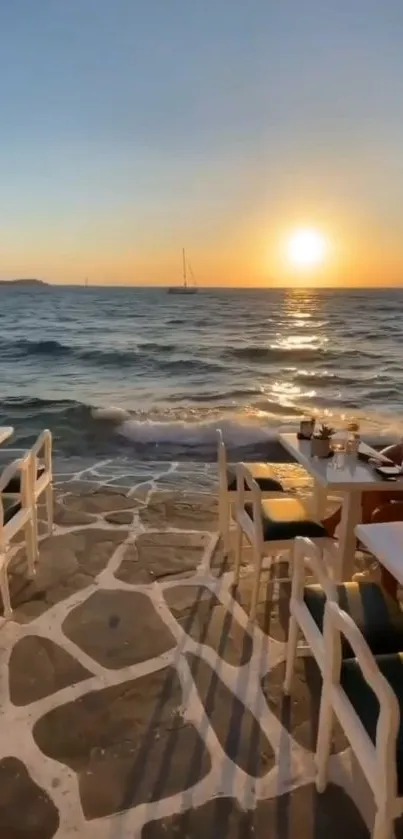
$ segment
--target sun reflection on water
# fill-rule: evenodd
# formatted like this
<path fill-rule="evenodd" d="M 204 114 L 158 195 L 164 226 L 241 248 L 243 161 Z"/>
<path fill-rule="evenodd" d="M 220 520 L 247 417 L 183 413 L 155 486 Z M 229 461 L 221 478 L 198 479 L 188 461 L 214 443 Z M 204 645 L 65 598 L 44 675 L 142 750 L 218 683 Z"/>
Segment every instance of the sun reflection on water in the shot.
<path fill-rule="evenodd" d="M 276 342 L 270 345 L 271 349 L 297 350 L 299 349 L 303 350 L 310 349 L 321 349 L 325 347 L 329 339 L 325 336 L 315 334 L 313 335 L 295 335 L 283 336 L 278 333 Z"/>

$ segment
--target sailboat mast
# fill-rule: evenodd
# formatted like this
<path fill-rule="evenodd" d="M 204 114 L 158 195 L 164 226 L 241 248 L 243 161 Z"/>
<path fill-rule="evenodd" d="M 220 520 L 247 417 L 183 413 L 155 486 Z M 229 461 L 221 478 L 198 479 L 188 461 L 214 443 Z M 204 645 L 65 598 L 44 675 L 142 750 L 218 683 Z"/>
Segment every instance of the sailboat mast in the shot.
<path fill-rule="evenodd" d="M 183 247 L 182 251 L 183 263 L 183 270 L 184 286 L 186 289 L 187 285 L 186 266 L 186 261 L 185 250 Z"/>

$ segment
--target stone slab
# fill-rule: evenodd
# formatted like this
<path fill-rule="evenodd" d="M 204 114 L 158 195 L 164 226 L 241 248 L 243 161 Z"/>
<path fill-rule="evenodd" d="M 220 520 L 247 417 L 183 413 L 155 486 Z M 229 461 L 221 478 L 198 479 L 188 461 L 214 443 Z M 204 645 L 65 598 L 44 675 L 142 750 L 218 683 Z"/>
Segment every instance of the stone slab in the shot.
<path fill-rule="evenodd" d="M 58 810 L 45 791 L 38 786 L 31 778 L 25 765 L 19 760 L 13 757 L 7 757 L 0 760 L 0 838 L 5 839 L 53 839 L 59 827 L 59 817 Z"/>
<path fill-rule="evenodd" d="M 245 632 L 230 612 L 223 606 L 219 600 L 208 588 L 201 586 L 179 586 L 165 590 L 164 596 L 172 613 L 185 632 L 197 642 L 209 645 L 214 651 L 218 652 L 221 658 L 234 666 L 240 666 L 249 662 L 252 652 L 253 644 L 249 634 Z"/>
<path fill-rule="evenodd" d="M 222 747 L 230 759 L 251 776 L 260 777 L 268 772 L 275 762 L 275 756 L 272 748 L 254 716 L 226 686 L 215 672 L 199 657 L 192 655 L 187 655 L 193 678 L 206 713 Z M 240 678 L 244 678 L 240 670 Z"/>
<path fill-rule="evenodd" d="M 159 491 L 153 493 L 148 506 L 140 511 L 141 522 L 147 527 L 159 530 L 167 528 L 191 530 L 202 530 L 213 532 L 217 529 L 218 515 L 217 499 L 207 494 L 187 494 L 175 492 L 165 492 Z"/>
<path fill-rule="evenodd" d="M 116 573 L 117 578 L 129 583 L 142 584 L 178 575 L 182 576 L 190 573 L 194 573 L 202 559 L 210 538 L 208 534 L 192 534 L 181 532 L 158 532 L 140 534 L 137 538 L 134 546 L 128 546 L 121 564 Z"/>
<path fill-rule="evenodd" d="M 319 670 L 313 658 L 309 656 L 296 658 L 294 674 L 290 696 L 285 696 L 283 692 L 283 686 L 285 671 L 285 664 L 281 663 L 272 669 L 262 680 L 262 688 L 269 708 L 275 715 L 282 725 L 303 748 L 315 752 L 316 747 L 322 682 Z M 348 742 L 335 720 L 332 742 L 332 753 L 342 752 L 348 746 Z"/>
<path fill-rule="evenodd" d="M 184 721 L 181 712 L 182 692 L 176 672 L 170 668 L 164 668 L 147 676 L 85 695 L 79 699 L 49 712 L 34 726 L 34 737 L 38 745 L 46 755 L 67 765 L 77 773 L 82 807 L 86 819 L 98 818 L 129 809 L 138 804 L 157 800 L 189 788 L 206 775 L 210 769 L 210 758 L 195 728 Z"/>
<path fill-rule="evenodd" d="M 48 638 L 31 635 L 19 640 L 12 650 L 9 665 L 9 685 L 11 701 L 18 706 L 23 706 L 90 677 L 92 674 L 88 671 L 68 653 Z"/>
<path fill-rule="evenodd" d="M 14 564 L 10 566 L 9 576 L 12 606 L 14 610 L 13 619 L 23 623 L 32 620 L 33 612 L 35 617 L 48 609 L 49 607 L 91 584 L 99 573 L 105 568 L 119 544 L 127 535 L 127 531 L 120 531 L 95 528 L 78 530 L 73 533 L 54 535 L 44 540 L 40 545 L 40 555 L 34 580 L 29 580 L 19 567 L 21 554 L 17 554 Z"/>
<path fill-rule="evenodd" d="M 244 839 L 330 839 L 369 839 L 369 833 L 360 814 L 350 798 L 340 787 L 330 784 L 324 794 L 317 794 L 314 785 L 310 784 L 293 791 L 265 801 L 258 801 L 255 810 L 243 810 L 235 800 L 228 798 L 220 798 L 214 799 L 199 807 L 168 818 L 149 822 L 143 829 L 140 839 L 165 839 L 169 837 L 180 839 Z"/>
<path fill-rule="evenodd" d="M 63 632 L 86 653 L 106 668 L 119 669 L 161 655 L 175 645 L 175 639 L 157 613 L 151 600 L 147 595 L 137 592 L 100 590 L 93 594 L 82 604 L 78 606 L 68 615 L 63 624 Z"/>

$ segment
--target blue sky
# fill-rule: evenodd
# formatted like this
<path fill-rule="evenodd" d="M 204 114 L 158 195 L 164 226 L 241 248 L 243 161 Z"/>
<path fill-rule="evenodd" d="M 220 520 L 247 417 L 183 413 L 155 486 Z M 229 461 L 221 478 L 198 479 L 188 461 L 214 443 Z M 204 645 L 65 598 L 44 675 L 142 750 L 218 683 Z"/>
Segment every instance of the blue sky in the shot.
<path fill-rule="evenodd" d="M 80 281 L 89 270 L 99 282 L 167 282 L 183 241 L 195 254 L 207 283 L 214 265 L 226 282 L 247 283 L 263 275 L 250 253 L 261 255 L 280 225 L 292 225 L 304 216 L 330 228 L 360 254 L 364 237 L 372 242 L 375 230 L 380 253 L 388 246 L 399 269 L 398 239 L 403 211 L 403 94 L 403 3 L 399 0 L 338 0 L 136 0 L 0 0 L 0 222 L 3 233 L 0 255 L 0 275 L 39 274 L 55 281 Z"/>

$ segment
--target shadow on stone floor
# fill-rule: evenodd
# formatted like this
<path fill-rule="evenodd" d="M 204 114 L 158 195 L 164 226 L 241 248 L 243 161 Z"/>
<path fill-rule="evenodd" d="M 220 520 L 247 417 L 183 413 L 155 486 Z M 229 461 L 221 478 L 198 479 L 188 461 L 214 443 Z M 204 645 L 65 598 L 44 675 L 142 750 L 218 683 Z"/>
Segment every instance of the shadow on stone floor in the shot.
<path fill-rule="evenodd" d="M 259 589 L 256 617 L 256 622 L 262 631 L 269 636 L 281 642 L 286 642 L 288 635 L 289 611 L 289 602 L 291 586 L 291 581 L 278 582 L 278 576 L 285 576 L 288 572 L 288 566 L 283 564 L 273 569 L 262 573 Z M 230 590 L 234 598 L 248 615 L 250 610 L 253 586 L 253 569 L 251 568 L 241 576 L 238 586 L 232 586 Z"/>
<path fill-rule="evenodd" d="M 174 836 L 180 839 L 240 839 L 307 839 L 340 839 L 340 835 L 347 839 L 369 839 L 369 832 L 360 814 L 351 799 L 340 787 L 330 784 L 323 795 L 318 795 L 313 784 L 309 784 L 291 792 L 282 794 L 272 799 L 257 802 L 256 808 L 252 811 L 243 811 L 235 800 L 228 798 L 220 798 L 210 801 L 199 807 L 168 818 L 149 822 L 142 830 L 142 839 L 161 839 Z"/>
<path fill-rule="evenodd" d="M 204 742 L 208 719 L 224 751 L 230 759 L 252 777 L 260 777 L 274 765 L 275 755 L 254 714 L 229 690 L 220 677 L 220 664 L 214 670 L 197 654 L 186 656 L 206 717 L 201 719 L 197 729 L 183 718 L 181 709 L 184 699 L 176 670 L 165 666 L 149 675 L 89 693 L 49 712 L 37 722 L 34 728 L 34 739 L 45 754 L 66 764 L 77 773 L 82 807 L 87 819 L 110 815 L 148 801 L 155 801 L 190 788 L 204 777 L 210 768 L 210 757 Z M 221 659 L 235 656 L 233 615 L 213 600 L 209 602 L 205 587 L 191 587 L 191 597 L 183 609 L 182 593 L 179 586 L 165 593 L 171 596 L 169 603 L 176 618 L 188 636 L 195 634 L 200 645 L 214 638 L 214 647 Z M 236 640 L 240 647 L 240 660 L 249 660 L 251 639 L 239 626 Z M 142 633 L 145 639 L 142 658 L 146 658 L 147 638 L 152 636 L 144 625 Z M 108 609 L 101 605 L 99 614 L 108 614 Z M 218 607 L 221 611 L 219 620 L 214 619 Z M 88 620 L 82 618 L 83 627 L 87 629 Z M 90 600 L 78 609 L 90 607 Z M 240 668 L 238 678 L 245 678 Z M 114 666 L 109 659 L 107 667 Z"/>

